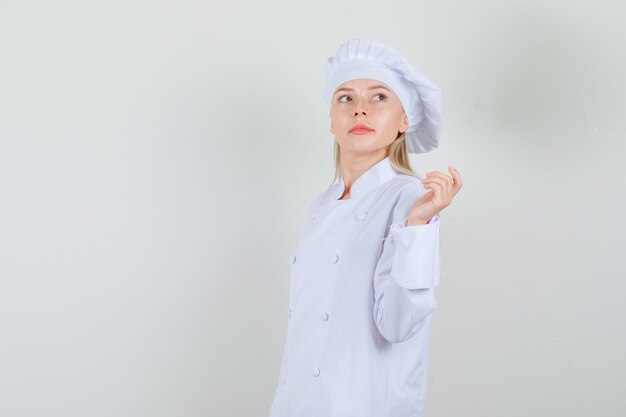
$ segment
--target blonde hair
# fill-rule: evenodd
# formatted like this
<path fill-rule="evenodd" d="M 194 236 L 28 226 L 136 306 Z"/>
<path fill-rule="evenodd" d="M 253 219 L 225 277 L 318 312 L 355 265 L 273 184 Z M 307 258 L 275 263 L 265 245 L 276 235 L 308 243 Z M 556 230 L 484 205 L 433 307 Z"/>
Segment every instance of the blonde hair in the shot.
<path fill-rule="evenodd" d="M 387 147 L 387 154 L 389 157 L 391 165 L 398 171 L 404 174 L 416 177 L 422 179 L 411 168 L 406 145 L 406 137 L 404 132 L 398 134 L 397 138 Z M 335 138 L 334 144 L 335 166 L 335 174 L 332 182 L 334 182 L 341 177 L 341 168 L 340 147 Z"/>

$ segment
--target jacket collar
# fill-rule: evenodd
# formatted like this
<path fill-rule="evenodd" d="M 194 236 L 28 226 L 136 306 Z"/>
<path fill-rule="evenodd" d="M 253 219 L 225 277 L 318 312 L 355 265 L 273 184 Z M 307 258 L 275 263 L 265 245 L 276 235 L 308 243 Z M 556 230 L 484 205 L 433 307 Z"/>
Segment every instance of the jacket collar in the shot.
<path fill-rule="evenodd" d="M 350 193 L 351 195 L 351 199 L 359 198 L 367 194 L 373 189 L 386 182 L 400 173 L 395 170 L 391 164 L 389 156 L 388 156 L 375 164 L 357 178 L 352 184 Z M 337 200 L 342 196 L 345 189 L 345 184 L 343 178 L 340 178 L 339 183 L 333 184 L 334 190 L 332 194 L 332 199 Z"/>

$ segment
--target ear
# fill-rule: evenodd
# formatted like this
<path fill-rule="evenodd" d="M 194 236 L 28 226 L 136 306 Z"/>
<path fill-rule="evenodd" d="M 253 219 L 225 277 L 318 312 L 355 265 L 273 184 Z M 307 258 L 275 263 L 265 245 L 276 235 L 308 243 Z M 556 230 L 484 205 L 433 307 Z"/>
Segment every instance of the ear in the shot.
<path fill-rule="evenodd" d="M 401 123 L 399 131 L 402 132 L 406 132 L 407 128 L 408 130 L 409 123 L 408 118 L 406 114 L 404 114 L 403 117 L 403 119 Z"/>
<path fill-rule="evenodd" d="M 332 122 L 331 121 L 330 127 L 330 131 L 333 135 L 334 134 Z"/>

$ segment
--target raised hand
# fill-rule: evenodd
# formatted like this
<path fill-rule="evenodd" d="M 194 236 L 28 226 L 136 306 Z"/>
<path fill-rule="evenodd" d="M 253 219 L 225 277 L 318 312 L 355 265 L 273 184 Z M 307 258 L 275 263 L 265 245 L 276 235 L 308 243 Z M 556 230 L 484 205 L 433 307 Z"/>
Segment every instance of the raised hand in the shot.
<path fill-rule="evenodd" d="M 407 221 L 407 225 L 415 225 L 426 224 L 429 220 L 443 209 L 451 204 L 453 198 L 463 186 L 459 172 L 453 166 L 449 166 L 448 169 L 451 174 L 451 176 L 438 171 L 427 172 L 426 177 L 422 182 L 426 188 L 431 190 L 419 198 L 411 209 Z"/>

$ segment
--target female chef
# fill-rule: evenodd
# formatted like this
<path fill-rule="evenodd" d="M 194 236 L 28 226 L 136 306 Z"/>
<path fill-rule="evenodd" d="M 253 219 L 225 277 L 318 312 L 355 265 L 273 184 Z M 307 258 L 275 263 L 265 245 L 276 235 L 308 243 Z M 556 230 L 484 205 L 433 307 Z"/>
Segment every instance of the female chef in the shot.
<path fill-rule="evenodd" d="M 427 152 L 437 147 L 441 128 L 441 90 L 394 49 L 375 41 L 353 38 L 341 46 L 325 65 L 327 83 L 323 98 L 330 104 L 330 131 L 335 137 L 336 181 L 314 199 L 309 208 L 300 242 L 290 257 L 291 267 L 287 334 L 278 382 L 269 417 L 422 417 L 427 377 L 428 335 L 433 311 L 437 306 L 434 293 L 440 278 L 439 241 L 440 211 L 449 204 L 462 185 L 459 173 L 450 165 L 448 175 L 438 171 L 429 172 L 422 180 L 411 170 L 407 154 Z"/>

